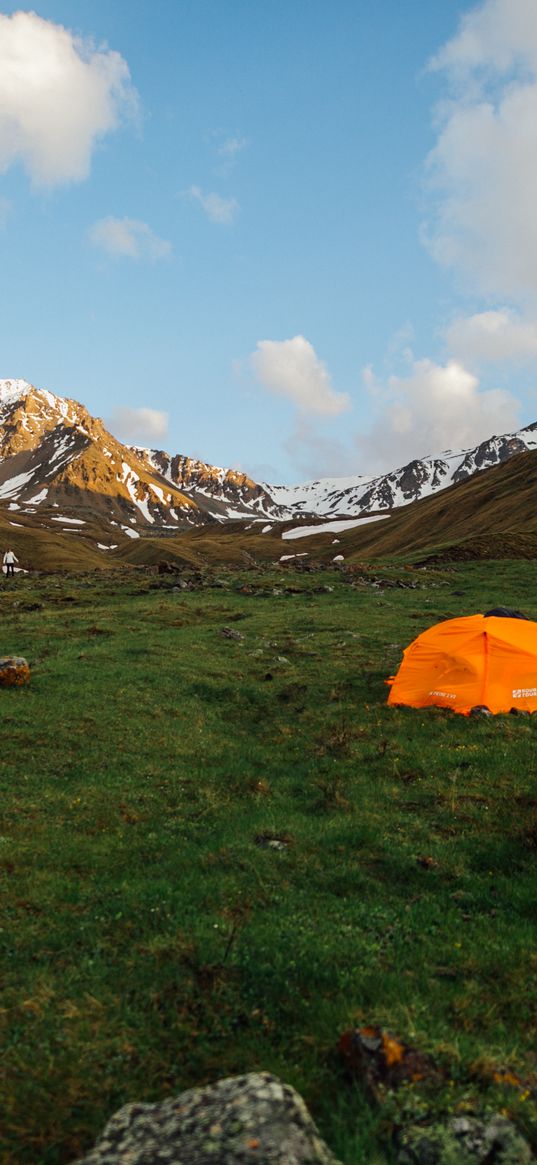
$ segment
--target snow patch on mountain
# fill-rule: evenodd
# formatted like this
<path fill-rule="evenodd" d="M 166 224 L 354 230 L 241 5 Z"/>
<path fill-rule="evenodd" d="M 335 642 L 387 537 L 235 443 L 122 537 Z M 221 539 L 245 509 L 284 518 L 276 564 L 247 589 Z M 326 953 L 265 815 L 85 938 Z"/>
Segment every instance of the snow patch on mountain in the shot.
<path fill-rule="evenodd" d="M 60 522 L 75 525 L 85 525 L 85 520 L 68 517 L 54 516 L 51 520 L 56 522 Z"/>
<path fill-rule="evenodd" d="M 385 520 L 390 517 L 390 514 L 381 514 L 373 516 L 366 516 L 353 520 L 339 520 L 323 523 L 313 526 L 300 526 L 283 532 L 281 536 L 283 540 L 290 540 L 327 533 L 335 533 L 346 530 L 360 527 L 366 524 Z"/>
<path fill-rule="evenodd" d="M 17 475 L 3 483 L 0 487 L 0 498 L 9 498 L 16 494 L 26 485 L 30 482 L 33 476 L 33 471 L 28 471 L 28 472 Z"/>
<path fill-rule="evenodd" d="M 20 379 L 0 379 L 0 405 L 10 405 L 27 395 L 35 389 L 26 380 Z"/>

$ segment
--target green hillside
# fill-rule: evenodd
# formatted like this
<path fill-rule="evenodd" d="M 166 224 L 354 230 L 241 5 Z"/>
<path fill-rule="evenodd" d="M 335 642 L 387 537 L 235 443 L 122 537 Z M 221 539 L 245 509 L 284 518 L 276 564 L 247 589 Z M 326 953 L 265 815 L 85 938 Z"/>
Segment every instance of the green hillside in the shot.
<path fill-rule="evenodd" d="M 507 603 L 537 617 L 532 564 L 497 562 L 413 571 L 383 564 L 383 583 L 374 585 L 375 573 L 184 569 L 175 576 L 130 571 L 7 581 L 0 594 L 1 650 L 25 654 L 33 672 L 28 688 L 0 690 L 2 827 L 0 836 L 2 1029 L 1 1093 L 4 1133 L 2 1165 L 64 1165 L 88 1148 L 110 1114 L 128 1099 L 154 1100 L 224 1075 L 264 1067 L 301 1090 L 330 1146 L 347 1165 L 391 1161 L 393 1131 L 402 1122 L 428 1113 L 502 1111 L 515 1118 L 537 1147 L 535 1024 L 537 965 L 534 939 L 537 827 L 536 768 L 537 719 L 505 716 L 484 720 L 387 708 L 385 677 L 397 667 L 404 645 L 435 620 Z M 336 1047 L 346 1028 L 377 1023 L 431 1056 L 440 1071 L 373 1104 L 360 1084 L 347 1077 Z"/>
<path fill-rule="evenodd" d="M 352 558 L 407 555 L 415 559 L 425 553 L 445 553 L 446 557 L 491 558 L 537 557 L 537 452 L 525 452 L 496 467 L 484 471 L 429 498 L 424 499 L 394 512 L 390 518 L 341 535 L 341 546 Z"/>

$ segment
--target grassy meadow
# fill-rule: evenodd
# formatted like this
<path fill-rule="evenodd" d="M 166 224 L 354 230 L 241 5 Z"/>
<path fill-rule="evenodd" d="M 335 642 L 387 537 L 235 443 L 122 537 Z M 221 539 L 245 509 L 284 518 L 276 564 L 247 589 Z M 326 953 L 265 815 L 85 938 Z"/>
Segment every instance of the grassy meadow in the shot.
<path fill-rule="evenodd" d="M 434 621 L 507 603 L 537 619 L 535 563 L 504 561 L 415 570 L 396 563 L 350 572 L 247 569 L 182 572 L 194 589 L 172 589 L 180 579 L 139 570 L 5 580 L 0 590 L 1 653 L 26 655 L 33 673 L 28 688 L 0 690 L 1 748 L 0 904 L 0 1108 L 3 1124 L 1 1165 L 64 1165 L 88 1149 L 112 1112 L 130 1099 L 152 1101 L 222 1076 L 258 1069 L 273 1071 L 300 1090 L 331 1149 L 348 1165 L 392 1161 L 391 1134 L 396 1123 L 428 1112 L 500 1110 L 513 1117 L 537 1147 L 537 936 L 537 717 L 464 718 L 442 710 L 389 710 L 384 679 L 398 667 L 403 647 Z M 346 1073 L 336 1047 L 343 1030 L 377 1023 L 432 1056 L 444 1071 L 441 1081 L 412 1084 L 375 1105 Z"/>

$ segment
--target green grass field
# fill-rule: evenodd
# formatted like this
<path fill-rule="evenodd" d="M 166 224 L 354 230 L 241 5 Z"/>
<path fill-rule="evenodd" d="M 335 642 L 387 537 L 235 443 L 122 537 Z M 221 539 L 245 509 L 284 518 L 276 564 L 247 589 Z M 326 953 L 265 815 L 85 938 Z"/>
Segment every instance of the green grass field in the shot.
<path fill-rule="evenodd" d="M 28 688 L 0 690 L 2 823 L 0 829 L 1 944 L 0 999 L 2 1165 L 60 1165 L 87 1150 L 111 1113 L 130 1099 L 156 1100 L 202 1082 L 254 1069 L 272 1070 L 300 1090 L 330 1147 L 347 1165 L 390 1160 L 393 1124 L 424 1112 L 501 1110 L 512 1116 L 537 1146 L 537 935 L 537 717 L 464 718 L 442 711 L 389 710 L 384 679 L 397 668 L 403 647 L 437 619 L 508 604 L 537 619 L 536 567 L 530 562 L 490 562 L 423 571 L 384 565 L 358 575 L 257 570 L 208 572 L 190 590 L 172 591 L 177 579 L 141 572 L 18 579 L 0 589 L 0 652 L 26 655 L 33 673 Z M 345 1028 L 377 1023 L 433 1056 L 445 1073 L 442 1084 L 414 1084 L 374 1106 L 346 1073 L 335 1048 Z M 493 1083 L 503 1068 L 517 1074 L 522 1085 Z M 417 584 L 415 589 L 370 585 L 373 578 Z"/>

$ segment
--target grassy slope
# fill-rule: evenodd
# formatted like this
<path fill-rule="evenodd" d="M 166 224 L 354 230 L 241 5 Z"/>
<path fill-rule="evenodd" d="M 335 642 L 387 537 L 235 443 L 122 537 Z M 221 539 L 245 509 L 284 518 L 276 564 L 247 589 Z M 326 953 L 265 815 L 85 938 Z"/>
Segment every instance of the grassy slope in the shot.
<path fill-rule="evenodd" d="M 370 525 L 342 536 L 341 543 L 354 558 L 362 556 L 411 555 L 414 559 L 425 552 L 454 546 L 477 558 L 537 557 L 537 511 L 535 507 L 537 484 L 537 451 L 518 455 L 502 465 L 475 475 L 470 479 L 395 512 L 390 519 Z"/>
<path fill-rule="evenodd" d="M 428 1107 L 500 1107 L 515 1115 L 537 1142 L 536 1104 L 514 1087 L 491 1092 L 484 1079 L 493 1067 L 510 1066 L 535 1081 L 537 962 L 533 928 L 537 881 L 536 718 L 465 719 L 445 713 L 387 709 L 384 677 L 398 665 L 402 647 L 435 619 L 509 602 L 537 618 L 532 567 L 523 562 L 403 574 L 421 589 L 377 591 L 334 576 L 218 572 L 219 587 L 176 593 L 141 575 L 16 580 L 0 593 L 2 650 L 26 654 L 33 668 L 30 687 L 0 692 L 2 824 L 0 846 L 3 1074 L 0 1086 L 7 1138 L 1 1165 L 60 1165 L 87 1148 L 112 1111 L 130 1098 L 153 1100 L 218 1076 L 261 1067 L 276 1072 L 302 1090 L 332 1148 L 348 1163 L 366 1162 L 376 1146 L 389 1161 L 388 1131 L 399 1105 L 416 1114 Z M 449 1076 L 438 1096 L 417 1085 L 376 1112 L 345 1079 L 333 1048 L 341 1030 L 360 1022 L 379 1022 L 438 1057 Z M 272 832 L 289 842 L 282 852 L 261 846 L 255 839 Z M 222 636 L 225 625 L 242 633 L 240 642 Z M 329 581 L 332 593 L 314 593 Z"/>
<path fill-rule="evenodd" d="M 65 534 L 58 530 L 44 529 L 34 524 L 35 520 L 32 516 L 21 515 L 16 512 L 8 513 L 5 509 L 0 511 L 0 548 L 12 547 L 24 569 L 43 570 L 62 570 L 107 569 L 110 564 L 105 554 L 97 550 L 97 542 L 101 540 L 102 535 L 97 525 L 91 528 L 91 540 L 78 532 Z M 109 535 L 103 541 L 110 542 Z M 4 550 L 0 550 L 0 558 Z"/>

